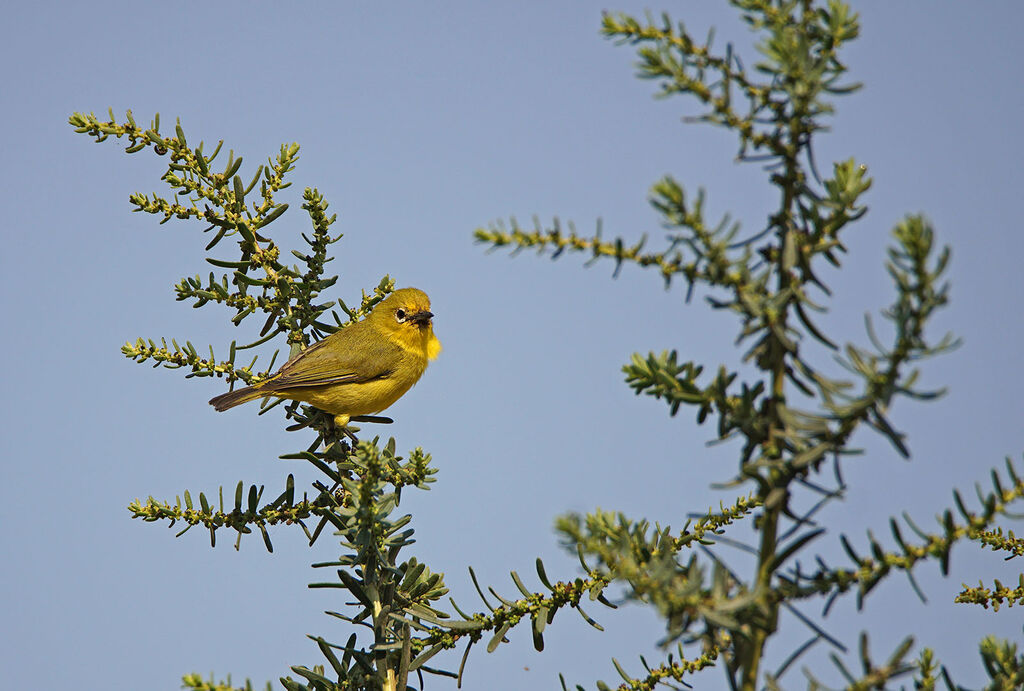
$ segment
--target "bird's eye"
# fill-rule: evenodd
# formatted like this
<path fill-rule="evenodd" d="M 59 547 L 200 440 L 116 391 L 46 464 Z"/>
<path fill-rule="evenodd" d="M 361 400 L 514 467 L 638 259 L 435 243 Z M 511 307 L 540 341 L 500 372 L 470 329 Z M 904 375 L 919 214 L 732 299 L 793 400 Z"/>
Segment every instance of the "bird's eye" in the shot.
<path fill-rule="evenodd" d="M 407 316 L 405 309 L 398 309 L 395 313 L 396 320 L 400 323 L 405 321 Z"/>

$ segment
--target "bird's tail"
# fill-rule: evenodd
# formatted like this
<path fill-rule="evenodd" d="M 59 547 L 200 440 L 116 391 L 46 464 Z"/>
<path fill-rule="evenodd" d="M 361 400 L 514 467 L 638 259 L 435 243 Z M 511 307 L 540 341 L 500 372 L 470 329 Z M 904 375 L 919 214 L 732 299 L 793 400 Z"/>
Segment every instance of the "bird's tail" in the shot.
<path fill-rule="evenodd" d="M 254 387 L 245 387 L 213 397 L 209 402 L 218 412 L 222 412 L 236 406 L 261 397 L 267 394 L 261 393 L 259 389 Z"/>

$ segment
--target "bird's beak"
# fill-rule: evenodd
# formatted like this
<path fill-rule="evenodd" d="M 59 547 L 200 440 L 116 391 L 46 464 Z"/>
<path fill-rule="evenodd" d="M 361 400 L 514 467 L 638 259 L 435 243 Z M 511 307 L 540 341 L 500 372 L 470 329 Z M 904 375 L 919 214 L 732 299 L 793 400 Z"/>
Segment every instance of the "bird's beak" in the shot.
<path fill-rule="evenodd" d="M 409 316 L 409 320 L 414 323 L 421 326 L 428 325 L 434 315 L 429 311 L 419 311 Z"/>

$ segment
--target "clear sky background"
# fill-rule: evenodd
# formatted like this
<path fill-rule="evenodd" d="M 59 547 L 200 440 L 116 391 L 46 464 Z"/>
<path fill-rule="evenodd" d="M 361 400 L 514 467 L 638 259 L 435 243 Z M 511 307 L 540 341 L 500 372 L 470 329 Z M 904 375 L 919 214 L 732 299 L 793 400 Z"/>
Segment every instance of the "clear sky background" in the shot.
<path fill-rule="evenodd" d="M 597 35 L 602 7 L 642 13 L 644 5 L 626 0 L 611 5 L 588 2 L 309 3 L 273 6 L 248 3 L 11 3 L 0 29 L 4 101 L 2 120 L 4 379 L 0 521 L 1 664 L 5 688 L 177 688 L 184 672 L 276 681 L 292 665 L 324 662 L 307 633 L 343 643 L 349 630 L 321 612 L 344 608 L 339 592 L 308 591 L 312 563 L 341 553 L 329 535 L 310 550 L 297 530 L 275 529 L 273 555 L 253 536 L 236 552 L 227 533 L 214 550 L 200 529 L 178 539 L 164 527 L 129 520 L 129 501 L 255 483 L 276 494 L 289 471 L 308 484 L 311 469 L 276 457 L 309 443 L 251 406 L 218 415 L 205 403 L 224 383 L 132 364 L 118 350 L 127 339 L 164 336 L 219 346 L 251 336 L 255 322 L 235 331 L 215 306 L 196 311 L 174 301 L 171 286 L 183 276 L 207 271 L 199 226 L 129 213 L 128 193 L 160 191 L 165 161 L 147 152 L 129 158 L 113 140 L 97 147 L 65 124 L 71 111 L 132 110 L 142 123 L 159 110 L 168 132 L 178 116 L 191 140 L 218 141 L 244 155 L 249 173 L 287 141 L 304 146 L 287 200 L 294 209 L 272 227 L 289 248 L 307 224 L 298 208 L 302 188 L 317 185 L 339 214 L 335 296 L 354 301 L 386 273 L 429 292 L 445 351 L 414 390 L 390 410 L 400 450 L 424 445 L 441 469 L 434 490 L 402 497 L 418 534 L 414 554 L 442 572 L 462 608 L 478 608 L 465 567 L 506 595 L 515 593 L 507 571 L 529 574 L 538 555 L 555 578 L 573 578 L 579 567 L 559 548 L 551 527 L 557 514 L 603 507 L 673 525 L 734 496 L 708 486 L 735 473 L 734 448 L 705 448 L 713 431 L 627 390 L 620 369 L 632 353 L 671 348 L 711 367 L 736 361 L 735 323 L 678 287 L 666 292 L 656 274 L 628 267 L 614 280 L 611 265 L 484 253 L 471 231 L 499 219 L 561 216 L 589 233 L 600 216 L 608 235 L 661 235 L 645 196 L 651 183 L 670 172 L 690 189 L 707 188 L 709 215 L 731 212 L 749 230 L 759 229 L 777 199 L 758 165 L 737 165 L 732 134 L 679 121 L 696 107 L 686 99 L 652 100 L 654 85 L 634 78 L 635 53 Z M 1021 204 L 1024 106 L 1019 2 L 983 4 L 860 3 L 864 33 L 844 54 L 863 91 L 839 101 L 833 132 L 818 139 L 819 164 L 855 156 L 875 177 L 866 218 L 848 230 L 846 268 L 825 276 L 837 292 L 826 327 L 863 344 L 862 314 L 888 306 L 893 294 L 882 264 L 890 228 L 907 212 L 925 212 L 953 251 L 951 305 L 932 326 L 964 336 L 961 350 L 924 365 L 925 384 L 951 387 L 948 397 L 932 405 L 900 401 L 893 411 L 914 452 L 908 463 L 870 434 L 857 439 L 870 453 L 844 465 L 851 493 L 824 516 L 836 529 L 816 544 L 839 562 L 838 531 L 864 546 L 866 529 L 888 541 L 888 518 L 904 510 L 930 529 L 958 486 L 966 491 L 1024 446 Z M 966 545 L 956 547 L 949 579 L 928 563 L 916 572 L 930 601 L 922 605 L 901 575 L 877 589 L 859 614 L 850 599 L 837 605 L 824 625 L 855 651 L 857 632 L 866 629 L 880 658 L 909 633 L 936 651 L 967 686 L 984 680 L 975 643 L 990 631 L 1022 641 L 1020 609 L 991 612 L 951 602 L 963 582 L 1016 582 L 1020 564 Z M 651 612 L 632 605 L 615 612 L 589 609 L 608 631 L 599 634 L 567 611 L 548 629 L 546 652 L 534 653 L 525 627 L 493 655 L 477 649 L 468 664 L 464 689 L 557 688 L 560 670 L 572 683 L 616 682 L 611 655 L 635 673 L 663 631 Z M 658 4 L 701 35 L 712 25 L 752 63 L 751 36 L 723 1 Z M 808 632 L 788 616 L 771 654 L 777 664 Z M 804 659 L 830 683 L 841 683 L 821 644 Z M 699 678 L 700 689 L 725 686 L 719 671 Z M 785 678 L 795 689 L 806 685 L 796 669 Z"/>

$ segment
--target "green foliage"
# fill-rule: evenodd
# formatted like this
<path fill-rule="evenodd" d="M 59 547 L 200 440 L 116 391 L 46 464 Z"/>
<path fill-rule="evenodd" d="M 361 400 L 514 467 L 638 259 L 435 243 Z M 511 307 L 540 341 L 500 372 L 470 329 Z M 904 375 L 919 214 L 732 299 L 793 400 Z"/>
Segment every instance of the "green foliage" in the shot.
<path fill-rule="evenodd" d="M 977 491 L 981 509 L 971 510 L 957 491 L 954 508 L 942 513 L 939 533 L 922 532 L 908 516 L 890 522 L 896 549 L 887 548 L 869 532 L 866 552 L 858 552 L 846 535 L 838 538 L 852 565 L 831 566 L 818 556 L 814 572 L 800 565 L 827 533 L 814 519 L 822 507 L 848 490 L 840 470 L 845 457 L 861 452 L 849 443 L 858 428 L 874 429 L 902 456 L 909 456 L 906 440 L 888 415 L 896 397 L 930 401 L 943 392 L 918 388 L 918 363 L 958 346 L 952 334 L 932 340 L 926 326 L 948 300 L 949 249 L 940 247 L 927 219 L 913 214 L 895 223 L 886 268 L 894 283 L 895 299 L 882 313 L 890 337 L 884 338 L 866 318 L 866 345 L 837 343 L 815 323 L 831 295 L 824 269 L 841 267 L 845 235 L 867 211 L 862 197 L 872 185 L 865 166 L 852 159 L 834 163 L 829 178 L 819 174 L 812 147 L 839 97 L 859 88 L 846 82 L 841 50 L 859 35 L 859 19 L 844 2 L 730 0 L 757 35 L 760 60 L 748 71 L 731 45 L 715 51 L 712 35 L 700 42 L 682 24 L 606 13 L 601 29 L 606 38 L 637 47 L 639 76 L 657 81 L 662 97 L 684 95 L 696 100 L 701 111 L 687 120 L 721 126 L 738 137 L 738 161 L 761 163 L 780 201 L 761 227 L 747 232 L 727 214 L 710 220 L 703 190 L 692 196 L 671 176 L 654 183 L 649 200 L 666 234 L 662 247 L 648 250 L 648 239 L 606 238 L 600 225 L 591 237 L 578 234 L 573 224 L 535 222 L 529 230 L 513 219 L 476 231 L 475 238 L 493 248 L 533 249 L 554 257 L 581 252 L 589 263 L 611 258 L 616 274 L 626 265 L 657 269 L 667 287 L 682 279 L 689 299 L 699 288 L 713 309 L 734 313 L 746 368 L 688 362 L 677 350 L 633 356 L 623 369 L 627 383 L 635 392 L 664 400 L 673 416 L 683 407 L 694 409 L 698 424 L 714 423 L 714 441 L 739 440 L 738 468 L 729 486 L 747 486 L 754 493 L 726 511 L 734 520 L 751 513 L 757 536 L 755 570 L 747 575 L 732 567 L 720 546 L 736 543 L 715 531 L 687 556 L 671 531 L 625 515 L 600 512 L 562 518 L 556 524 L 568 547 L 590 561 L 587 573 L 626 587 L 626 598 L 652 605 L 665 623 L 664 646 L 700 645 L 701 665 L 679 667 L 683 649 L 658 668 L 690 673 L 711 664 L 722 666 L 732 689 L 781 688 L 780 677 L 817 642 L 825 642 L 842 654 L 846 647 L 792 605 L 812 599 L 821 600 L 823 616 L 843 594 L 856 593 L 858 607 L 877 584 L 895 571 L 903 572 L 920 595 L 912 570 L 922 561 L 935 561 L 946 575 L 953 545 L 968 539 L 1018 554 L 1019 540 L 1003 537 L 994 524 L 1024 492 L 1014 466 L 1007 461 L 1007 480 L 994 471 L 991 492 Z M 873 661 L 865 634 L 860 643 L 861 669 L 853 673 L 834 651 L 830 656 L 849 689 L 883 688 L 891 679 L 916 671 L 918 688 L 933 688 L 939 668 L 927 648 L 916 663 L 907 660 L 914 641 L 908 638 L 880 664 Z M 764 651 L 784 608 L 809 629 L 809 641 L 792 652 L 773 674 L 765 669 Z M 997 584 L 995 590 L 967 589 L 958 600 L 993 605 L 1020 602 L 1020 591 Z M 628 689 L 649 687 L 661 679 L 644 661 L 647 676 L 632 677 L 614 662 Z M 993 662 L 982 652 L 993 679 L 1013 679 L 1010 668 Z M 835 361 L 847 372 L 841 377 L 831 371 Z M 904 539 L 907 527 L 919 540 Z M 811 677 L 811 688 L 825 688 Z"/>
<path fill-rule="evenodd" d="M 182 682 L 182 687 L 194 691 L 254 691 L 252 684 L 247 680 L 244 686 L 238 687 L 232 685 L 230 677 L 224 682 L 217 682 L 212 678 L 208 681 L 204 680 L 199 674 L 188 674 L 183 677 Z M 264 688 L 268 691 L 272 688 L 269 682 Z"/>
<path fill-rule="evenodd" d="M 982 605 L 986 609 L 990 606 L 997 612 L 1004 602 L 1011 607 L 1015 604 L 1024 604 L 1024 574 L 1020 574 L 1017 587 L 1011 588 L 1002 584 L 998 579 L 994 580 L 993 589 L 986 588 L 983 583 L 976 588 L 971 588 L 964 585 L 964 590 L 956 597 L 955 601 Z"/>
<path fill-rule="evenodd" d="M 213 357 L 202 359 L 188 342 L 183 349 L 173 340 L 173 352 L 144 338 L 122 348 L 125 355 L 141 363 L 149 359 L 170 367 L 189 367 L 193 376 L 225 376 L 229 382 L 239 378 L 248 384 L 268 374 L 253 374 L 250 366 L 235 368 L 236 351 L 252 348 L 285 333 L 292 348 L 300 348 L 345 324 L 333 310 L 334 325 L 320 320 L 335 301 L 317 304 L 321 292 L 333 286 L 339 277 L 324 275 L 329 246 L 342 238 L 329 235 L 336 216 L 327 214 L 328 203 L 316 189 L 304 190 L 302 207 L 310 219 L 311 234 L 301 233 L 308 250 L 290 250 L 303 266 L 282 264 L 280 246 L 269 236 L 268 227 L 285 213 L 290 205 L 275 201 L 275 194 L 291 186 L 285 179 L 298 161 L 299 144 L 282 145 L 277 156 L 258 166 L 248 183 L 239 175 L 243 159 L 230 150 L 222 172 L 215 172 L 212 166 L 222 151 L 222 141 L 207 155 L 203 141 L 191 149 L 180 122 L 175 125 L 175 136 L 161 136 L 159 114 L 148 129 L 141 128 L 129 111 L 121 124 L 110 111 L 108 121 L 102 121 L 92 114 L 73 113 L 69 120 L 75 131 L 102 142 L 111 137 L 127 140 L 126 153 L 136 153 L 148 149 L 170 159 L 162 179 L 173 191 L 173 197 L 135 193 L 128 198 L 134 210 L 161 216 L 161 224 L 173 219 L 201 221 L 212 236 L 205 249 L 209 252 L 225 238 L 237 240 L 238 258 L 207 257 L 206 262 L 217 268 L 230 270 L 230 274 L 185 277 L 174 287 L 178 301 L 189 301 L 197 308 L 213 302 L 234 310 L 230 321 L 237 326 L 249 316 L 261 311 L 266 320 L 255 342 L 240 346 L 232 342 L 228 359 L 220 363 Z M 337 304 L 351 322 L 360 319 L 395 286 L 386 275 L 370 296 L 364 294 L 358 309 L 349 309 L 340 299 Z"/>
<path fill-rule="evenodd" d="M 993 636 L 986 636 L 980 644 L 980 650 L 985 670 L 993 682 L 986 686 L 986 691 L 1008 691 L 1021 688 L 1024 684 L 1024 655 L 1019 654 L 1017 645 L 997 638 Z"/>
<path fill-rule="evenodd" d="M 220 529 L 233 530 L 237 549 L 243 536 L 258 531 L 271 552 L 270 526 L 299 526 L 311 546 L 328 527 L 339 539 L 343 552 L 336 561 L 315 566 L 333 568 L 336 578 L 310 587 L 343 589 L 356 599 L 354 614 L 330 613 L 370 631 L 370 638 L 361 642 L 355 633 L 342 645 L 312 637 L 328 664 L 291 667 L 301 682 L 289 677 L 280 679 L 285 689 L 406 689 L 410 672 L 455 675 L 426 666 L 424 650 L 436 642 L 422 634 L 421 616 L 440 617 L 432 605 L 447 592 L 442 575 L 401 551 L 412 542 L 411 515 L 396 515 L 403 488 L 429 489 L 436 473 L 429 456 L 417 447 L 404 458 L 396 454 L 395 440 L 351 443 L 327 413 L 293 402 L 283 407 L 292 431 L 309 428 L 315 435 L 307 447 L 281 457 L 310 463 L 319 476 L 300 497 L 289 473 L 282 492 L 270 502 L 263 502 L 264 487 L 237 482 L 232 502 L 218 489 L 214 503 L 201 491 L 196 502 L 187 490 L 172 503 L 151 498 L 128 505 L 134 519 L 184 526 L 179 536 L 198 524 L 209 531 L 212 546 Z M 221 304 L 231 310 L 230 322 L 237 327 L 256 312 L 264 316 L 262 327 L 247 345 L 228 344 L 228 358 L 217 360 L 212 345 L 206 358 L 192 343 L 141 338 L 121 348 L 127 358 L 171 369 L 186 368 L 188 377 L 216 376 L 249 384 L 269 376 L 278 353 L 264 370 L 256 371 L 256 357 L 244 366 L 235 361 L 238 353 L 282 336 L 292 353 L 363 317 L 395 287 L 387 275 L 351 309 L 342 300 L 321 302 L 321 293 L 336 284 L 337 276 L 325 276 L 329 248 L 342 237 L 329 234 L 336 216 L 327 214 L 328 203 L 316 189 L 306 189 L 301 197 L 311 230 L 301 234 L 305 249 L 291 251 L 299 264 L 283 264 L 281 247 L 268 230 L 289 208 L 274 196 L 291 185 L 285 180 L 298 158 L 299 145 L 282 146 L 277 157 L 258 167 L 248 182 L 240 176 L 242 159 L 229 152 L 223 172 L 214 172 L 213 163 L 222 150 L 220 143 L 207 155 L 202 142 L 192 149 L 179 122 L 173 136 L 160 135 L 159 116 L 144 130 L 129 111 L 124 122 L 76 113 L 69 120 L 76 131 L 101 142 L 111 138 L 125 141 L 128 154 L 149 150 L 170 160 L 161 179 L 174 191 L 171 197 L 138 193 L 129 196 L 133 209 L 160 216 L 162 223 L 174 219 L 200 222 L 212 236 L 205 251 L 222 248 L 221 240 L 233 239 L 238 253 L 230 258 L 208 256 L 205 261 L 227 273 L 183 278 L 175 287 L 177 299 L 198 307 Z M 230 680 L 222 683 L 189 674 L 182 679 L 186 689 L 233 691 Z M 387 418 L 363 416 L 356 421 L 389 422 Z M 322 321 L 329 310 L 333 323 Z"/>
<path fill-rule="evenodd" d="M 823 559 L 818 558 L 819 569 L 813 573 L 804 573 L 798 565 L 788 571 L 777 588 L 779 595 L 786 598 L 804 598 L 816 595 L 827 595 L 826 613 L 839 594 L 856 587 L 857 593 L 857 606 L 861 607 L 867 594 L 893 571 L 901 571 L 906 574 L 912 587 L 923 598 L 911 572 L 920 562 L 937 559 L 942 575 L 948 575 L 952 547 L 963 539 L 980 540 L 997 518 L 1007 516 L 1010 503 L 1024 498 L 1024 480 L 1017 476 L 1011 463 L 1007 460 L 1006 467 L 1014 485 L 1004 489 L 997 473 L 993 473 L 995 490 L 986 494 L 978 490 L 981 512 L 970 511 L 959 492 L 954 490 L 955 509 L 964 522 L 959 523 L 952 508 L 945 510 L 939 520 L 942 529 L 941 533 L 925 533 L 907 515 L 903 516 L 905 523 L 921 541 L 916 544 L 905 539 L 896 519 L 889 519 L 892 535 L 899 551 L 889 551 L 869 532 L 867 554 L 859 554 L 846 536 L 840 536 L 841 545 L 852 563 L 852 568 L 829 568 Z M 956 599 L 961 602 L 975 601 L 965 598 L 963 594 Z"/>
<path fill-rule="evenodd" d="M 826 630 L 825 616 L 841 596 L 855 594 L 858 607 L 884 578 L 901 571 L 920 595 L 912 572 L 921 563 L 934 562 L 947 574 L 954 544 L 971 541 L 1020 556 L 1023 542 L 996 525 L 1024 495 L 1024 482 L 1009 459 L 1003 476 L 993 470 L 991 491 L 978 489 L 978 508 L 971 509 L 958 491 L 934 533 L 921 530 L 909 516 L 891 520 L 892 548 L 869 533 L 864 548 L 843 534 L 836 538 L 850 562 L 833 566 L 810 550 L 832 537 L 816 519 L 821 508 L 849 490 L 841 472 L 857 429 L 873 429 L 907 457 L 907 442 L 888 414 L 897 397 L 928 401 L 943 393 L 918 388 L 918 363 L 957 346 L 955 337 L 931 338 L 928 323 L 948 300 L 949 249 L 940 247 L 926 218 L 911 215 L 895 223 L 886 265 L 896 294 L 883 315 L 885 334 L 866 319 L 865 345 L 837 343 L 815 323 L 831 295 L 824 272 L 841 266 L 845 235 L 867 211 L 863 198 L 872 183 L 865 166 L 852 159 L 833 163 L 829 177 L 820 176 L 812 150 L 816 135 L 826 130 L 835 97 L 855 92 L 839 54 L 860 32 L 858 17 L 840 0 L 730 0 L 757 36 L 760 59 L 748 70 L 730 45 L 715 50 L 712 35 L 699 42 L 682 23 L 605 14 L 601 30 L 607 39 L 637 47 L 640 77 L 657 81 L 660 95 L 695 98 L 700 112 L 688 120 L 723 127 L 737 136 L 739 161 L 761 164 L 780 201 L 761 226 L 749 232 L 727 214 L 714 218 L 706 209 L 705 193 L 690 194 L 671 176 L 654 183 L 649 201 L 666 233 L 662 247 L 650 251 L 646 235 L 634 241 L 578 234 L 572 222 L 522 228 L 515 219 L 475 231 L 476 240 L 495 248 L 613 260 L 616 273 L 628 265 L 656 269 L 666 287 L 685 282 L 688 301 L 699 289 L 712 308 L 736 315 L 741 364 L 689 362 L 678 350 L 634 356 L 622 369 L 629 388 L 665 402 L 671 415 L 692 408 L 699 425 L 714 423 L 713 441 L 737 440 L 738 458 L 729 485 L 745 493 L 715 510 L 692 512 L 680 532 L 614 511 L 562 516 L 555 524 L 567 549 L 579 556 L 581 576 L 553 580 L 538 558 L 535 588 L 512 570 L 513 597 L 504 597 L 471 575 L 483 609 L 461 608 L 448 594 L 442 574 L 402 552 L 412 541 L 411 516 L 397 514 L 403 488 L 428 489 L 437 471 L 421 448 L 398 457 L 394 440 L 350 441 L 321 410 L 293 403 L 282 407 L 292 430 L 311 429 L 309 445 L 281 457 L 310 463 L 319 477 L 300 498 L 290 474 L 277 498 L 264 502 L 264 488 L 238 482 L 232 500 L 187 492 L 173 501 L 135 501 L 128 508 L 136 519 L 208 529 L 212 544 L 221 528 L 235 532 L 235 544 L 257 529 L 270 551 L 269 526 L 298 525 L 311 545 L 329 527 L 340 540 L 338 559 L 314 565 L 333 574 L 310 587 L 344 590 L 350 609 L 329 613 L 355 629 L 342 645 L 311 635 L 326 664 L 293 667 L 281 684 L 290 691 L 409 688 L 410 675 L 428 673 L 460 679 L 470 651 L 477 643 L 494 652 L 514 627 L 528 626 L 537 651 L 559 611 L 571 609 L 599 631 L 604 629 L 583 607 L 615 607 L 610 596 L 653 607 L 664 623 L 664 659 L 638 667 L 611 660 L 625 691 L 687 684 L 687 677 L 718 666 L 733 689 L 783 689 L 784 675 L 819 642 L 832 648 L 828 656 L 847 689 L 879 689 L 910 675 L 917 689 L 956 688 L 949 672 L 926 647 L 913 659 L 913 638 L 877 659 L 865 633 L 859 640 L 859 668 L 844 657 L 848 650 Z M 235 362 L 238 353 L 282 336 L 291 354 L 360 318 L 395 287 L 387 275 L 353 307 L 320 297 L 338 278 L 324 275 L 333 238 L 327 202 L 315 189 L 304 190 L 302 206 L 311 228 L 290 266 L 268 229 L 289 207 L 276 199 L 298 158 L 298 145 L 284 146 L 250 177 L 241 175 L 242 159 L 229 152 L 222 170 L 211 167 L 223 147 L 190 146 L 179 122 L 172 137 L 159 134 L 159 117 L 142 129 L 129 111 L 124 122 L 75 113 L 71 126 L 98 141 L 121 140 L 130 154 L 147 150 L 169 158 L 164 180 L 174 195 L 131 194 L 133 210 L 203 224 L 209 252 L 230 238 L 238 253 L 205 260 L 223 272 L 184 278 L 175 287 L 178 301 L 226 306 L 236 327 L 258 311 L 265 320 L 244 346 L 230 342 L 224 359 L 187 341 L 139 338 L 122 349 L 128 359 L 249 384 L 268 376 L 274 365 Z M 986 638 L 980 652 L 993 689 L 1018 688 L 1024 681 L 1024 659 L 1012 643 Z M 807 629 L 808 639 L 770 671 L 764 654 L 785 610 Z M 994 607 L 1024 603 L 1024 576 L 1019 587 L 965 588 L 956 601 Z M 741 520 L 753 525 L 756 562 L 750 573 L 734 567 L 722 547 L 739 544 L 728 532 Z M 435 655 L 465 644 L 457 673 L 426 665 Z M 189 674 L 184 687 L 208 691 L 237 688 Z M 794 605 L 819 602 L 822 616 L 813 619 Z M 810 689 L 826 687 L 805 670 Z"/>

